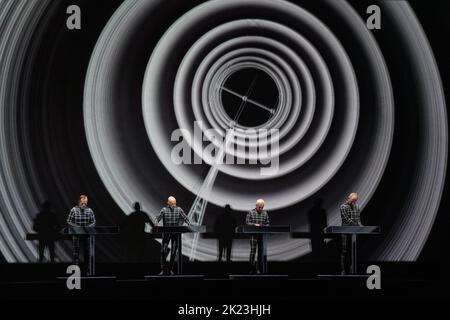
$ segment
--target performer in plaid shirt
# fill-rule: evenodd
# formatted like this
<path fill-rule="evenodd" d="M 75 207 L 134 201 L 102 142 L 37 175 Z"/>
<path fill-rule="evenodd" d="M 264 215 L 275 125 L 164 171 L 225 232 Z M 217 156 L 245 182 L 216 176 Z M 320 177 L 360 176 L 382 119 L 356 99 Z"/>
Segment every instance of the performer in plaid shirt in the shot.
<path fill-rule="evenodd" d="M 160 275 L 169 273 L 173 274 L 173 270 L 176 253 L 178 248 L 177 237 L 175 234 L 163 234 L 162 244 L 161 249 L 161 271 Z M 178 226 L 185 222 L 189 225 L 189 219 L 181 208 L 176 205 L 176 199 L 172 196 L 170 196 L 167 201 L 167 206 L 163 207 L 157 219 L 158 224 L 162 218 L 164 226 Z M 169 270 L 167 267 L 166 260 L 168 253 L 168 247 L 170 241 L 171 243 L 171 250 Z"/>
<path fill-rule="evenodd" d="M 252 268 L 251 272 L 252 274 L 257 273 L 259 274 L 263 262 L 262 260 L 263 256 L 262 236 L 252 236 L 250 242 L 251 248 L 249 260 Z M 269 226 L 269 219 L 267 211 L 263 210 L 265 203 L 263 199 L 258 199 L 256 203 L 256 207 L 248 212 L 246 218 L 246 224 L 256 226 Z M 258 256 L 257 265 L 255 262 L 255 257 L 257 247 L 258 249 Z"/>
<path fill-rule="evenodd" d="M 88 207 L 88 197 L 85 195 L 80 195 L 78 205 L 72 208 L 67 219 L 68 226 L 81 227 L 92 227 L 96 224 L 94 213 L 92 209 Z M 89 254 L 88 249 L 88 245 L 86 239 L 78 237 L 79 236 L 72 236 L 73 248 L 73 264 L 79 265 L 80 241 L 80 239 L 83 245 L 84 258 L 84 262 L 87 263 L 87 258 Z"/>
<path fill-rule="evenodd" d="M 344 226 L 348 225 L 352 225 L 361 226 L 360 212 L 360 208 L 356 202 L 358 199 L 358 193 L 351 193 L 348 197 L 346 203 L 342 204 L 340 208 L 342 223 Z M 349 266 L 348 248 L 351 244 L 349 235 L 342 235 L 341 258 L 341 272 L 344 276 L 347 272 L 348 264 Z"/>

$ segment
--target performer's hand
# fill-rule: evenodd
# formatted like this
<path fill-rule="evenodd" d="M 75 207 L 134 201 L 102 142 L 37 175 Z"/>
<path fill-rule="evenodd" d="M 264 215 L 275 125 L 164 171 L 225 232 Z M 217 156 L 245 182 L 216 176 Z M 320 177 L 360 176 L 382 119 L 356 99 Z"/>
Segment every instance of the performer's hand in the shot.
<path fill-rule="evenodd" d="M 255 224 L 255 226 L 260 227 L 258 226 L 262 226 L 259 224 Z"/>

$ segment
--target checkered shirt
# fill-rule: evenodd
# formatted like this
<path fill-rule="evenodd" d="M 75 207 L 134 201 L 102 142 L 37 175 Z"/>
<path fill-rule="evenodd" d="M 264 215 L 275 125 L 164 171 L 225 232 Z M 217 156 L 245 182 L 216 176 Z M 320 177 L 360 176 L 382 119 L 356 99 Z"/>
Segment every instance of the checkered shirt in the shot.
<path fill-rule="evenodd" d="M 67 223 L 72 226 L 78 226 L 82 227 L 91 226 L 95 226 L 96 220 L 95 221 L 95 216 L 93 211 L 91 208 L 87 207 L 83 209 L 78 206 L 74 206 L 71 210 L 67 219 Z"/>
<path fill-rule="evenodd" d="M 246 220 L 246 224 L 248 225 L 252 225 L 259 224 L 264 226 L 268 226 L 269 224 L 269 218 L 268 214 L 266 210 L 262 210 L 260 213 L 254 208 L 247 213 Z"/>
<path fill-rule="evenodd" d="M 188 224 L 189 224 L 189 219 L 181 208 L 177 206 L 173 208 L 169 206 L 166 206 L 161 209 L 159 216 L 158 215 L 157 222 L 159 222 L 162 218 L 163 222 L 163 226 L 179 226 L 181 221 L 182 220 Z"/>

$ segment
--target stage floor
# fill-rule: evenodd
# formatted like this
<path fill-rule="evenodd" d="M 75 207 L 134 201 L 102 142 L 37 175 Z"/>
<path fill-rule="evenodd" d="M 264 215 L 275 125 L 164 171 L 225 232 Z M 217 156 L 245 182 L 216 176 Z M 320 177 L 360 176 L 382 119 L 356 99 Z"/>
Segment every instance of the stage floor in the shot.
<path fill-rule="evenodd" d="M 444 274 L 448 267 L 444 265 L 409 263 L 378 263 L 381 269 L 381 290 L 369 290 L 366 285 L 367 277 L 355 277 L 349 278 L 322 276 L 337 274 L 339 270 L 335 264 L 327 263 L 270 263 L 269 268 L 271 276 L 259 277 L 248 277 L 248 265 L 240 262 L 229 264 L 228 263 L 185 263 L 184 268 L 187 277 L 156 277 L 159 271 L 158 263 L 144 264 L 97 264 L 97 279 L 81 279 L 81 290 L 67 290 L 65 277 L 68 264 L 1 264 L 0 295 L 1 300 L 31 299 L 55 299 L 60 300 L 85 299 L 104 300 L 104 299 L 206 302 L 273 301 L 288 301 L 329 299 L 434 299 L 449 298 L 448 286 L 449 282 Z M 366 265 L 360 265 L 360 273 L 365 274 Z"/>

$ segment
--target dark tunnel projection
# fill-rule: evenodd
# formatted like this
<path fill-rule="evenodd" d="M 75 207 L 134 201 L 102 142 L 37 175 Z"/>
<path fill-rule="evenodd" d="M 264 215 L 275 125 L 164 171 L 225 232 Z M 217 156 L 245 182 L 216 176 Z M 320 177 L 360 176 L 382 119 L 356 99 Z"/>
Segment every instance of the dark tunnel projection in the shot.
<path fill-rule="evenodd" d="M 117 226 L 136 200 L 151 215 L 156 216 L 169 193 L 176 195 L 180 206 L 188 213 L 210 168 L 206 162 L 196 165 L 176 165 L 171 160 L 171 132 L 179 127 L 192 134 L 195 121 L 201 121 L 205 128 L 227 129 L 242 102 L 246 103 L 236 124 L 242 135 L 242 143 L 247 144 L 245 128 L 280 129 L 279 171 L 271 176 L 260 176 L 259 165 L 229 165 L 220 167 L 209 191 L 202 195 L 207 205 L 203 223 L 211 227 L 217 212 L 227 204 L 244 216 L 258 198 L 264 198 L 273 224 L 290 224 L 293 230 L 308 230 L 307 214 L 316 199 L 322 198 L 329 225 L 340 223 L 338 208 L 350 191 L 358 191 L 364 218 L 382 225 L 383 234 L 371 248 L 371 258 L 392 261 L 412 261 L 417 259 L 434 223 L 444 187 L 448 145 L 448 124 L 442 84 L 433 54 L 420 22 L 406 1 L 376 1 L 383 13 L 383 28 L 375 33 L 367 29 L 364 12 L 359 11 L 362 1 L 278 1 L 274 0 L 148 1 L 101 1 L 102 11 L 94 3 L 82 2 L 82 10 L 93 9 L 77 35 L 65 29 L 65 7 L 61 1 L 37 1 L 1 1 L 0 9 L 2 19 L 0 75 L 0 249 L 7 262 L 36 261 L 37 250 L 34 244 L 24 241 L 25 234 L 31 231 L 34 215 L 45 200 L 50 200 L 58 211 L 65 214 L 79 194 L 88 193 L 100 224 Z M 273 235 L 267 249 L 271 260 L 294 260 L 310 252 L 310 241 Z M 193 251 L 193 239 L 186 238 L 183 251 L 200 261 L 216 259 L 215 240 L 201 238 Z M 98 252 L 107 259 L 116 259 L 118 254 L 114 242 L 99 241 Z M 248 242 L 236 242 L 233 259 L 247 259 Z M 70 248 L 61 243 L 56 249 L 60 260 L 70 260 Z M 193 153 L 202 153 L 192 145 Z"/>

